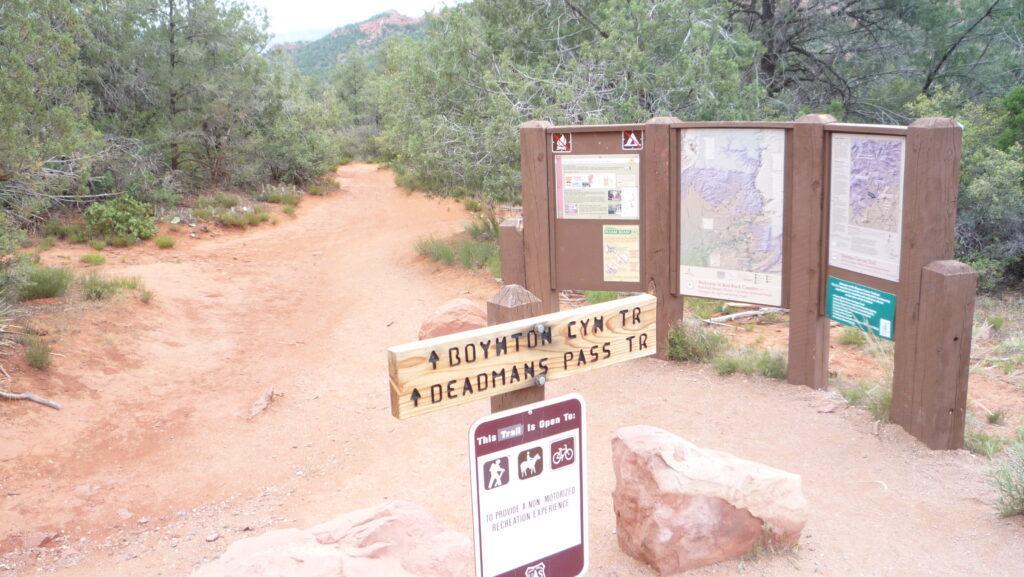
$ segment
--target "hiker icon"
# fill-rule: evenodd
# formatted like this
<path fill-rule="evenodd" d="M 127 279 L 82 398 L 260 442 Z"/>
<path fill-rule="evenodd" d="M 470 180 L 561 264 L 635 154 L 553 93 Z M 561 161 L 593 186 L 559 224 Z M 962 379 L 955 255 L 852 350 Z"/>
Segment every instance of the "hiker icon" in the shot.
<path fill-rule="evenodd" d="M 484 468 L 486 475 L 486 489 L 493 489 L 507 484 L 509 479 L 508 462 L 508 457 L 502 457 L 495 460 L 485 463 Z"/>

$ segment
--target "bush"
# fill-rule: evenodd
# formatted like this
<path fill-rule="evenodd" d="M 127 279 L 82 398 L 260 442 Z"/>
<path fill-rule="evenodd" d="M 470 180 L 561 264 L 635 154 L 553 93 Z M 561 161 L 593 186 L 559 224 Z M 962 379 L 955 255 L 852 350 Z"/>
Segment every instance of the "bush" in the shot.
<path fill-rule="evenodd" d="M 258 207 L 250 211 L 249 210 L 229 211 L 224 213 L 219 216 L 219 220 L 222 225 L 232 227 L 246 228 L 251 226 L 255 226 L 270 219 L 270 215 L 263 209 Z"/>
<path fill-rule="evenodd" d="M 82 295 L 88 300 L 98 301 L 107 299 L 123 290 L 137 290 L 148 292 L 137 277 L 122 277 L 106 278 L 94 272 L 87 275 L 81 282 Z"/>
<path fill-rule="evenodd" d="M 301 194 L 294 186 L 280 185 L 264 187 L 263 192 L 256 197 L 258 201 L 279 204 L 283 204 L 287 207 L 295 207 L 301 200 Z"/>
<path fill-rule="evenodd" d="M 976 429 L 967 429 L 964 434 L 964 448 L 974 453 L 991 458 L 998 454 L 1003 448 L 1005 444 L 1003 440 L 987 433 Z"/>
<path fill-rule="evenodd" d="M 674 360 L 702 362 L 708 361 L 721 351 L 726 348 L 728 341 L 726 337 L 713 329 L 702 324 L 683 321 L 673 326 L 668 335 L 669 357 Z"/>
<path fill-rule="evenodd" d="M 48 344 L 43 339 L 33 336 L 23 337 L 23 342 L 28 365 L 39 370 L 46 370 L 51 364 L 51 350 Z"/>
<path fill-rule="evenodd" d="M 19 294 L 19 298 L 23 301 L 55 297 L 64 295 L 75 276 L 71 270 L 61 267 L 43 267 L 37 266 L 29 270 L 27 279 Z"/>
<path fill-rule="evenodd" d="M 84 216 L 88 227 L 94 234 L 113 237 L 126 236 L 135 239 L 147 239 L 152 237 L 158 232 L 152 213 L 152 207 L 126 195 L 122 195 L 114 199 L 90 205 L 85 211 Z"/>
<path fill-rule="evenodd" d="M 105 263 L 105 258 L 103 255 L 96 253 L 88 253 L 81 256 L 80 260 L 82 263 L 96 266 L 97 265 L 101 265 Z"/>
<path fill-rule="evenodd" d="M 840 344 L 859 347 L 867 344 L 867 338 L 863 330 L 853 327 L 845 326 L 841 331 L 838 340 Z"/>
<path fill-rule="evenodd" d="M 225 210 L 238 207 L 241 203 L 238 197 L 224 193 L 219 193 L 214 195 L 199 199 L 196 203 L 196 208 L 216 210 L 218 209 Z"/>
<path fill-rule="evenodd" d="M 500 276 L 500 261 L 497 243 L 490 241 L 480 241 L 472 239 L 462 238 L 447 241 L 429 237 L 418 242 L 416 247 L 418 254 L 428 257 L 447 266 L 451 266 L 457 264 L 464 269 L 471 270 L 485 267 L 496 276 Z"/>
<path fill-rule="evenodd" d="M 155 239 L 155 243 L 159 249 L 168 249 L 173 248 L 176 242 L 173 237 L 165 236 L 160 236 Z"/>
<path fill-rule="evenodd" d="M 596 304 L 611 301 L 619 298 L 619 292 L 615 291 L 584 291 L 584 297 L 588 304 Z"/>
<path fill-rule="evenodd" d="M 685 297 L 685 307 L 696 317 L 702 319 L 708 319 L 715 316 L 734 313 L 737 309 L 731 307 L 724 301 L 695 297 Z"/>
<path fill-rule="evenodd" d="M 991 482 L 1000 495 L 995 504 L 1001 517 L 1024 514 L 1024 429 L 1019 429 L 1015 441 L 1006 449 L 1001 457 L 992 463 L 988 475 Z"/>
<path fill-rule="evenodd" d="M 859 406 L 867 410 L 878 420 L 884 422 L 889 422 L 892 397 L 891 387 L 885 384 L 865 381 L 852 382 L 842 381 L 836 387 L 840 394 L 852 405 Z"/>
<path fill-rule="evenodd" d="M 750 349 L 744 349 L 736 354 L 714 359 L 713 364 L 719 374 L 731 374 L 737 372 L 753 375 L 759 375 L 775 379 L 785 379 L 787 375 L 787 365 L 786 360 L 780 353 L 773 351 L 758 351 Z"/>
<path fill-rule="evenodd" d="M 465 228 L 466 231 L 473 240 L 484 242 L 498 242 L 501 221 L 493 211 L 489 210 L 475 214 L 471 222 Z"/>

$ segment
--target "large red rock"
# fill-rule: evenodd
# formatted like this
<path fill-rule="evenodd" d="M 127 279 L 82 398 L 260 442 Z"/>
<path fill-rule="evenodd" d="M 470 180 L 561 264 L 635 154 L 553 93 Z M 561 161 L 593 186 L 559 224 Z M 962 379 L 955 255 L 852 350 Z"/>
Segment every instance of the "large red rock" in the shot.
<path fill-rule="evenodd" d="M 464 298 L 458 298 L 449 301 L 444 304 L 424 321 L 419 331 L 418 340 L 422 340 L 488 326 L 486 310 L 482 306 Z"/>
<path fill-rule="evenodd" d="M 796 544 L 807 519 L 807 508 L 799 476 L 722 452 L 700 448 L 669 432 L 649 426 L 619 428 L 612 442 L 616 486 L 613 496 L 619 546 L 626 554 L 650 564 L 663 576 L 744 556 L 766 540 L 778 544 Z"/>
<path fill-rule="evenodd" d="M 191 577 L 360 577 L 377 576 L 400 577 L 465 577 L 473 572 L 473 547 L 468 537 L 446 529 L 426 510 L 412 503 L 396 501 L 373 508 L 355 511 L 308 530 L 288 529 L 273 531 L 257 537 L 235 541 L 219 558 L 195 572 Z"/>

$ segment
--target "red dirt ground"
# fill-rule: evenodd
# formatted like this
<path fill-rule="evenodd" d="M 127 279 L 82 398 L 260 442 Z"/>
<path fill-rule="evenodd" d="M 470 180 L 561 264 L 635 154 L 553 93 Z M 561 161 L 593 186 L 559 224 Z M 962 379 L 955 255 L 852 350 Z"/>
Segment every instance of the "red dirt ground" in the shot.
<path fill-rule="evenodd" d="M 468 215 L 457 203 L 399 191 L 389 171 L 354 163 L 337 171 L 343 192 L 304 199 L 295 217 L 246 231 L 176 232 L 177 246 L 161 251 L 152 246 L 106 250 L 105 274 L 140 277 L 154 296 L 147 305 L 130 296 L 95 304 L 73 298 L 32 305 L 28 326 L 45 334 L 55 353 L 52 367 L 44 372 L 26 367 L 20 356 L 1 359 L 12 378 L 1 385 L 7 390 L 29 391 L 61 403 L 60 412 L 25 401 L 0 404 L 0 576 L 48 574 L 70 577 L 185 576 L 235 540 L 273 528 L 310 526 L 344 512 L 398 498 L 423 504 L 456 531 L 472 533 L 467 450 L 469 425 L 490 410 L 484 401 L 399 422 L 390 416 L 385 348 L 414 340 L 422 318 L 443 302 L 461 296 L 483 303 L 499 286 L 484 275 L 440 267 L 416 255 L 415 242 L 426 235 L 446 236 L 460 230 Z M 1024 518 L 998 519 L 991 504 L 996 495 L 985 479 L 988 460 L 965 451 L 932 452 L 894 425 L 876 425 L 865 411 L 847 406 L 840 396 L 750 376 L 718 377 L 711 367 L 644 359 L 548 384 L 548 398 L 576 390 L 588 400 L 591 576 L 654 575 L 651 569 L 622 555 L 616 544 L 610 438 L 618 427 L 642 423 L 666 428 L 702 446 L 723 450 L 802 475 L 811 515 L 798 549 L 692 571 L 689 575 L 1014 576 L 1024 568 Z M 992 377 L 972 382 L 973 411 L 1004 409 L 1012 425 L 1024 414 L 1024 395 L 1011 380 Z M 870 377 L 871 360 L 836 344 L 832 371 Z M 45 262 L 83 268 L 78 259 L 88 249 L 62 245 L 43 254 Z M 785 324 L 731 331 L 736 341 L 764 334 L 766 343 L 784 343 Z M 276 394 L 267 411 L 249 420 L 249 409 L 270 388 Z"/>

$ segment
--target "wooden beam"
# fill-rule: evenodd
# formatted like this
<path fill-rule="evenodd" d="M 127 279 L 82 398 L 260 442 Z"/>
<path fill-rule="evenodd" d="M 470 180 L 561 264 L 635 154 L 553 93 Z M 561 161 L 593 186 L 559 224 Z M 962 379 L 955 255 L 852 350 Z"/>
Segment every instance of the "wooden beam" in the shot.
<path fill-rule="evenodd" d="M 828 388 L 829 324 L 821 298 L 826 270 L 826 248 L 824 243 L 825 201 L 825 141 L 824 126 L 836 120 L 830 115 L 807 115 L 798 119 L 792 130 L 791 143 L 787 160 L 791 175 L 790 188 L 785 207 L 789 226 L 787 246 L 788 302 L 790 317 L 788 344 L 788 382 L 818 389 Z"/>

